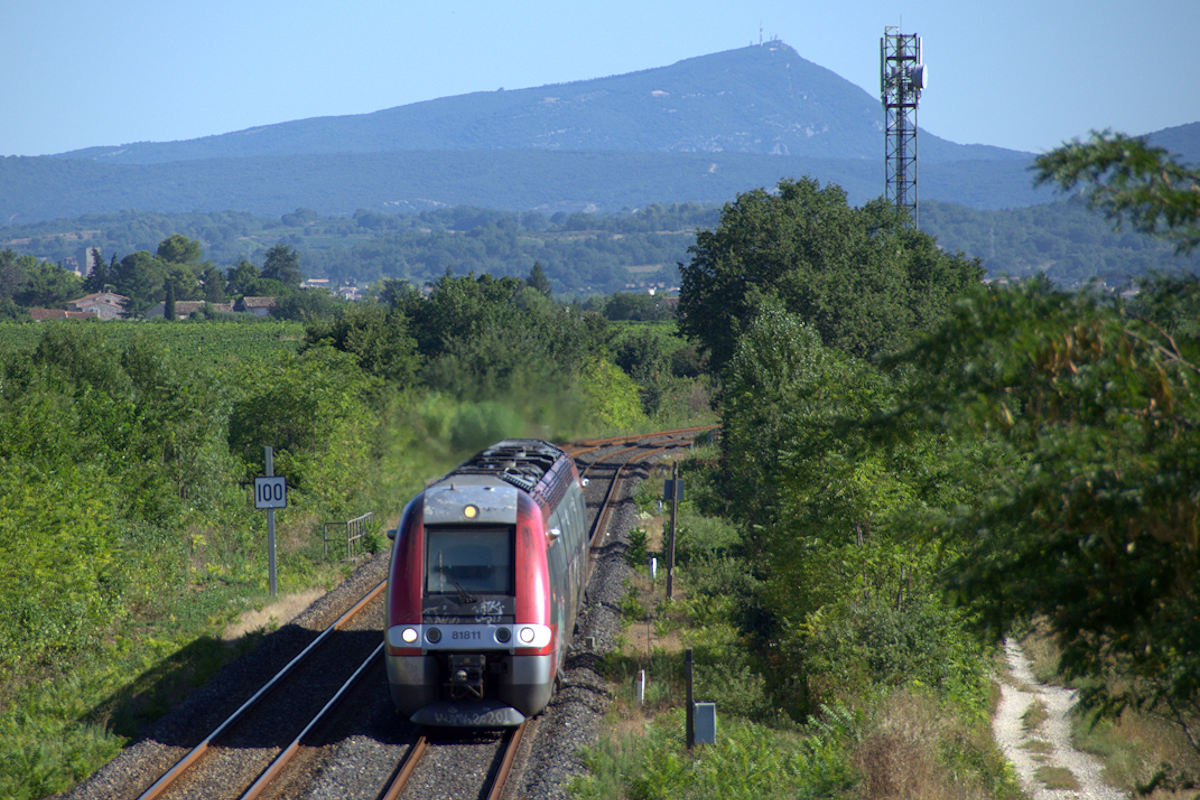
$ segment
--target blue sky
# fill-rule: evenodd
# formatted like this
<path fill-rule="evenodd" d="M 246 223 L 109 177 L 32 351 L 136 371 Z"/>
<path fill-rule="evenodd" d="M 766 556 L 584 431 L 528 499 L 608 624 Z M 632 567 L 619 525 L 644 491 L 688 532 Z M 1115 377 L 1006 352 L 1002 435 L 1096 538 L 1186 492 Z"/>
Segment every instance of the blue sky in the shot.
<path fill-rule="evenodd" d="M 908 2 L 805 0 L 730 0 L 578 2 L 439 0 L 418 5 L 406 0 L 205 0 L 6 0 L 0 6 L 0 155 L 39 155 L 90 146 L 191 138 L 306 117 L 360 113 L 470 91 L 519 88 L 624 73 L 749 44 L 763 37 L 781 39 L 807 59 L 830 69 L 878 97 L 878 42 L 886 25 L 922 35 L 930 80 L 919 109 L 919 127 L 960 143 L 983 143 L 1039 152 L 1099 128 L 1138 134 L 1200 119 L 1200 0 L 912 0 Z"/>

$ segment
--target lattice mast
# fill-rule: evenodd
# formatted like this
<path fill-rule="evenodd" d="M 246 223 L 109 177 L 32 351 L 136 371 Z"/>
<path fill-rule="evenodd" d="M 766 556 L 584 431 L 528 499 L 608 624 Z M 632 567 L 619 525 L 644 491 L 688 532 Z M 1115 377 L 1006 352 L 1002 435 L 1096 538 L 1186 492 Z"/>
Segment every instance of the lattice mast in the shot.
<path fill-rule="evenodd" d="M 927 74 L 921 55 L 922 44 L 919 36 L 901 34 L 896 27 L 885 27 L 884 35 L 881 39 L 881 93 L 885 114 L 886 198 L 900 208 L 907 210 L 913 225 L 917 226 L 917 108 L 920 96 L 926 84 Z"/>

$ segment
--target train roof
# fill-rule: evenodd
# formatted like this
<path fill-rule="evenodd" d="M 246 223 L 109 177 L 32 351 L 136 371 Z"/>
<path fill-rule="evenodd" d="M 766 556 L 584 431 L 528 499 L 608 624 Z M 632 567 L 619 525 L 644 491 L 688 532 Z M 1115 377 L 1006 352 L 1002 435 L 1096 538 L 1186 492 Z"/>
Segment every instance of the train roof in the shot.
<path fill-rule="evenodd" d="M 471 475 L 493 477 L 531 493 L 565 453 L 555 445 L 536 439 L 508 439 L 494 444 L 461 464 L 445 476 L 444 480 L 451 480 L 455 477 Z"/>

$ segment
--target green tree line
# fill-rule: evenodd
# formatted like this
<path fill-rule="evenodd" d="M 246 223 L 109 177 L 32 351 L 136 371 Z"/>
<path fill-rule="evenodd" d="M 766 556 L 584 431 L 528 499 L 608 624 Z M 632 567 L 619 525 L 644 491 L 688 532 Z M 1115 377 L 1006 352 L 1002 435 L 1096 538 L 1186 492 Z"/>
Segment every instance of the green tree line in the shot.
<path fill-rule="evenodd" d="M 270 247 L 283 243 L 297 250 L 305 275 L 367 284 L 386 279 L 406 279 L 418 285 L 438 280 L 448 268 L 455 274 L 478 273 L 522 278 L 535 260 L 541 262 L 555 293 L 584 295 L 622 291 L 628 284 L 675 284 L 698 230 L 714 227 L 720 211 L 714 205 L 656 204 L 615 213 L 558 212 L 551 214 L 489 210 L 465 206 L 414 213 L 389 213 L 361 210 L 352 215 L 324 216 L 304 207 L 272 219 L 240 212 L 173 214 L 127 212 L 0 228 L 0 247 L 59 263 L 87 248 L 97 247 L 105 260 L 142 250 L 154 253 L 159 242 L 179 233 L 201 244 L 209 260 L 225 269 L 244 261 L 262 264 Z M 1087 207 L 1086 198 L 1071 198 L 1036 206 L 987 211 L 938 201 L 921 203 L 921 227 L 947 249 L 977 257 L 990 276 L 1022 279 L 1044 271 L 1056 284 L 1074 288 L 1096 278 L 1120 288 L 1148 273 L 1197 269 L 1200 255 L 1175 256 L 1169 243 L 1141 235 L 1137 230 L 1114 230 Z"/>

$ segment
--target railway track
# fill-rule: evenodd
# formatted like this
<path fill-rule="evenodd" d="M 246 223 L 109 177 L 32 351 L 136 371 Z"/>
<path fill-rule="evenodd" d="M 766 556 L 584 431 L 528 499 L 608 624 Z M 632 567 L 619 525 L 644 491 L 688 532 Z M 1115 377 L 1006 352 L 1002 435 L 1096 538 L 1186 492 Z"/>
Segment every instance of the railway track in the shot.
<path fill-rule="evenodd" d="M 540 718 L 510 731 L 465 734 L 421 731 L 406 722 L 380 710 L 390 704 L 383 690 L 381 637 L 384 582 L 378 583 L 356 601 L 229 715 L 164 772 L 129 783 L 121 792 L 99 795 L 152 800 L 160 798 L 213 797 L 247 798 L 303 796 L 313 781 L 310 773 L 333 768 L 322 754 L 327 746 L 353 738 L 363 716 L 354 711 L 366 704 L 376 725 L 390 725 L 391 731 L 374 733 L 386 753 L 404 753 L 385 763 L 403 762 L 370 785 L 339 796 L 389 797 L 501 797 L 528 727 L 537 729 Z M 587 492 L 593 549 L 601 546 L 607 537 L 611 510 L 631 465 L 644 463 L 666 450 L 687 446 L 702 427 L 642 435 L 588 440 L 564 447 L 576 459 L 581 475 L 597 486 Z M 371 771 L 379 773 L 378 758 Z"/>
<path fill-rule="evenodd" d="M 221 796 L 256 798 L 296 753 L 299 741 L 324 718 L 332 706 L 361 676 L 373 660 L 377 661 L 383 645 L 379 644 L 360 662 L 346 657 L 362 647 L 348 647 L 349 643 L 336 634 L 358 623 L 358 630 L 364 630 L 361 621 L 381 617 L 385 583 L 381 581 L 325 629 L 168 770 L 135 797 L 140 800 L 189 796 L 199 787 L 200 796 L 211 796 L 209 788 L 214 781 L 224 786 Z M 304 722 L 292 742 L 284 747 L 238 747 L 238 741 L 254 736 L 255 726 L 264 717 L 278 729 L 289 723 L 297 725 L 296 714 L 287 714 L 282 721 L 271 720 L 282 705 L 299 705 L 293 698 L 306 696 L 308 687 L 329 685 L 331 665 L 334 677 L 344 672 L 349 660 L 350 670 L 329 700 Z M 251 757 L 228 758 L 230 751 L 258 751 Z M 265 759 L 266 767 L 254 775 Z M 240 793 L 233 792 L 238 786 L 245 787 Z"/>
<path fill-rule="evenodd" d="M 455 785 L 454 797 L 477 797 L 483 800 L 500 800 L 503 796 L 525 732 L 530 723 L 526 722 L 517 727 L 497 733 L 473 734 L 468 737 L 456 737 L 452 734 L 441 742 L 429 732 L 421 732 L 415 740 L 388 784 L 378 796 L 383 800 L 397 800 L 404 796 L 412 781 L 420 784 L 412 794 L 419 797 L 423 795 L 446 796 L 445 790 L 448 785 Z M 473 791 L 475 784 L 463 788 L 463 772 L 470 772 L 477 777 L 482 775 L 478 789 Z M 464 764 L 475 765 L 475 770 L 464 770 Z M 422 768 L 426 773 L 415 780 Z M 486 740 L 481 742 L 463 739 Z M 477 752 L 467 753 L 468 748 Z M 432 786 L 432 792 L 424 790 Z"/>

